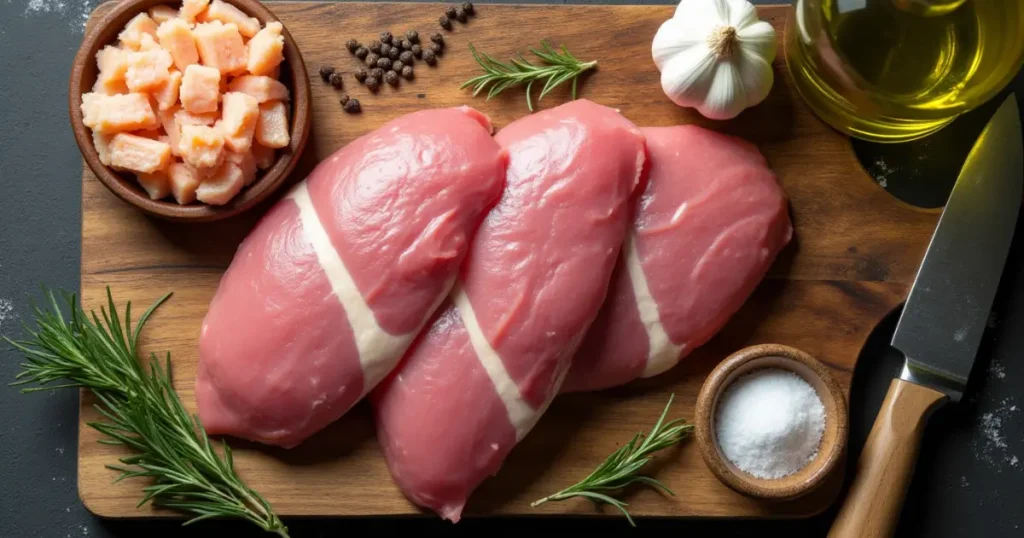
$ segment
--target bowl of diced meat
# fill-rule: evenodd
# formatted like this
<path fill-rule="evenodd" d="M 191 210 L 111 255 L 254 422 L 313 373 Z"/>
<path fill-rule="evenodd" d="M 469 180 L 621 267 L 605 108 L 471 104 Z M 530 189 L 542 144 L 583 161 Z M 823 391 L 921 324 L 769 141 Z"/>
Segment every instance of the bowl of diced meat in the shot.
<path fill-rule="evenodd" d="M 87 164 L 99 180 L 121 199 L 152 215 L 175 220 L 211 221 L 235 215 L 263 201 L 286 182 L 308 138 L 310 115 L 310 89 L 305 67 L 295 42 L 279 20 L 258 0 L 126 0 L 91 22 L 75 59 L 70 82 L 70 115 L 75 137 Z"/>

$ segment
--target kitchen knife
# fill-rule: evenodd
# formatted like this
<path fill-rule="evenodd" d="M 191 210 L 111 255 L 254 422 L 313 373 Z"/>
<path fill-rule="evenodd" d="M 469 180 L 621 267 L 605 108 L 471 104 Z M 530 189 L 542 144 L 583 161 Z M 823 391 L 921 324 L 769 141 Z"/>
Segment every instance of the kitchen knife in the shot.
<path fill-rule="evenodd" d="M 945 403 L 959 401 L 967 383 L 1012 240 L 1020 206 L 1024 179 L 1024 146 L 1016 98 L 1012 93 L 1002 104 L 982 132 L 968 156 L 940 218 L 902 312 L 891 343 L 906 357 L 899 378 L 893 379 L 860 456 L 851 487 L 829 533 L 829 538 L 881 538 L 893 535 L 914 468 L 925 423 L 933 411 Z"/>

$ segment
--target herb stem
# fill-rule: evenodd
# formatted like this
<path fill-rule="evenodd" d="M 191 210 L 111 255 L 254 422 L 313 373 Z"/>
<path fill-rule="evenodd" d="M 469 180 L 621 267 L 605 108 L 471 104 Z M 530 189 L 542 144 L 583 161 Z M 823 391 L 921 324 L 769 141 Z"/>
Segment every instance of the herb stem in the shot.
<path fill-rule="evenodd" d="M 547 65 L 534 65 L 520 55 L 508 62 L 502 62 L 485 53 L 479 53 L 470 42 L 470 49 L 474 58 L 485 73 L 464 82 L 461 88 L 474 86 L 474 97 L 490 85 L 486 101 L 509 88 L 526 83 L 525 93 L 529 110 L 534 112 L 534 104 L 531 94 L 533 83 L 542 80 L 546 81 L 537 99 L 541 99 L 556 87 L 567 81 L 572 79 L 572 100 L 577 98 L 578 77 L 585 72 L 597 67 L 597 61 L 582 62 L 576 58 L 562 46 L 559 52 L 550 47 L 547 43 L 542 41 L 543 51 L 530 47 L 531 52 L 543 60 Z"/>

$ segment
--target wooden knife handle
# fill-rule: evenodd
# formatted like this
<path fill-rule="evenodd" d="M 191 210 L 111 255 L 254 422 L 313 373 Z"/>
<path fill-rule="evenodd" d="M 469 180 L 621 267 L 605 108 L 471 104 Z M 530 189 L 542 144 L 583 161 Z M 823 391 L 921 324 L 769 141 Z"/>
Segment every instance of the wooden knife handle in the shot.
<path fill-rule="evenodd" d="M 887 538 L 893 535 L 899 518 L 906 492 L 912 477 L 925 424 L 933 411 L 946 401 L 946 395 L 938 391 L 899 379 L 893 379 L 859 458 L 852 484 L 844 502 L 828 534 L 828 538 Z"/>

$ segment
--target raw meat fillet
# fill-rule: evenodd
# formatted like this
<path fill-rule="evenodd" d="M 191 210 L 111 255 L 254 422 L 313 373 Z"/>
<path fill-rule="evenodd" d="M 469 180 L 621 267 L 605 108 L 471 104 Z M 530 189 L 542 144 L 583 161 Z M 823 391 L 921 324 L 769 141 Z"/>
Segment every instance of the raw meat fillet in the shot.
<path fill-rule="evenodd" d="M 643 129 L 648 149 L 647 185 L 638 202 L 634 228 L 626 240 L 606 304 L 587 335 L 562 388 L 563 392 L 603 389 L 664 372 L 719 331 L 749 297 L 792 234 L 787 197 L 760 151 L 747 141 L 691 125 Z"/>
<path fill-rule="evenodd" d="M 409 499 L 457 522 L 469 495 L 485 478 L 496 473 L 511 450 L 532 428 L 557 392 L 580 340 L 602 305 L 620 247 L 630 222 L 630 202 L 642 170 L 644 143 L 639 130 L 614 110 L 582 99 L 514 121 L 496 135 L 496 140 L 511 153 L 505 193 L 476 233 L 467 261 L 450 299 L 396 370 L 371 396 L 376 410 L 377 434 L 394 480 Z"/>
<path fill-rule="evenodd" d="M 417 111 L 394 120 L 352 142 L 323 161 L 283 199 L 272 207 L 240 246 L 213 299 L 201 329 L 196 393 L 200 418 L 211 433 L 225 434 L 291 448 L 343 415 L 397 364 L 404 352 L 450 290 L 477 226 L 501 194 L 508 157 L 491 136 L 490 119 L 468 107 Z"/>

